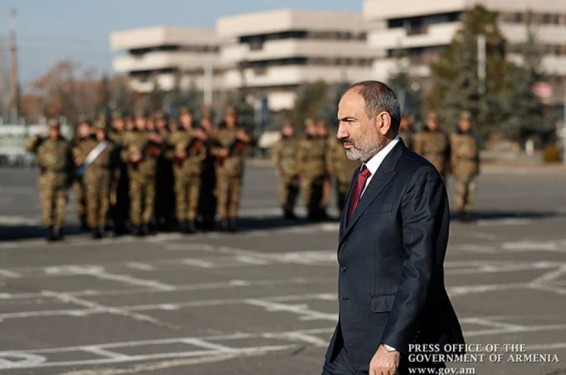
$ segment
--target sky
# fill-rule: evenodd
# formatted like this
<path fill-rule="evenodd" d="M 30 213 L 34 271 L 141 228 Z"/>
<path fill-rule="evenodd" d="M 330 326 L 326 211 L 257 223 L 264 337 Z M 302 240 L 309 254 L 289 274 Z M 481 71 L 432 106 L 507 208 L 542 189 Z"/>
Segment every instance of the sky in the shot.
<path fill-rule="evenodd" d="M 10 30 L 10 8 L 17 8 L 17 31 L 19 70 L 19 80 L 24 89 L 29 83 L 38 78 L 57 62 L 66 59 L 70 59 L 81 64 L 86 69 L 94 68 L 99 74 L 112 73 L 111 64 L 114 53 L 109 49 L 109 34 L 114 31 L 156 25 L 214 27 L 218 17 L 244 13 L 283 8 L 360 11 L 362 0 L 210 0 L 203 1 L 193 0 L 0 0 L 0 18 L 1 62 L 5 71 L 7 70 L 8 38 Z"/>

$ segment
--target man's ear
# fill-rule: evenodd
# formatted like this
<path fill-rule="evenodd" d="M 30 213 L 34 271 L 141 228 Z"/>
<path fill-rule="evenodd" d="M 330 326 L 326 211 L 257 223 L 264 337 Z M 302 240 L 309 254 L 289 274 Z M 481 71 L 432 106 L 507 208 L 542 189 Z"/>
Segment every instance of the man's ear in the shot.
<path fill-rule="evenodd" d="M 381 135 L 385 136 L 390 133 L 391 127 L 391 117 L 389 113 L 385 112 L 381 112 L 377 115 L 376 120 L 377 128 Z"/>

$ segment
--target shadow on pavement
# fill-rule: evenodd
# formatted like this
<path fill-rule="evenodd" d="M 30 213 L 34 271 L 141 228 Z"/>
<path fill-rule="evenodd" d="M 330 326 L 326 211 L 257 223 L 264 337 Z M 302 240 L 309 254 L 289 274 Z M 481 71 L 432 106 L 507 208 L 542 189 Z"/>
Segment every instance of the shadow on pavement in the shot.
<path fill-rule="evenodd" d="M 457 213 L 452 212 L 452 220 L 457 221 L 488 221 L 492 220 L 494 221 L 498 220 L 527 219 L 540 219 L 563 216 L 565 215 L 559 212 L 545 211 L 502 211 L 480 210 L 475 210 L 466 218 L 462 217 Z"/>

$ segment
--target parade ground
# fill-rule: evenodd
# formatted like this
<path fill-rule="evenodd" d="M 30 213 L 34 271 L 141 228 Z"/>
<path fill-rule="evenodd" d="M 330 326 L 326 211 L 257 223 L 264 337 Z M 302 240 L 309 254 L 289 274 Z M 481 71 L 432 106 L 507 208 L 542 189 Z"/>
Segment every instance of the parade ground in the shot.
<path fill-rule="evenodd" d="M 277 205 L 276 178 L 269 163 L 250 163 L 246 172 L 240 233 L 205 233 L 189 236 L 169 232 L 143 238 L 129 236 L 92 240 L 89 234 L 78 234 L 72 199 L 69 204 L 67 236 L 63 242 L 50 244 L 43 239 L 38 220 L 37 170 L 27 168 L 0 168 L 0 375 L 25 374 L 105 375 L 134 374 L 189 375 L 261 374 L 284 375 L 320 375 L 324 352 L 337 318 L 337 221 L 319 223 L 282 221 Z M 566 375 L 566 169 L 562 167 L 485 166 L 479 181 L 475 212 L 472 223 L 453 221 L 445 268 L 447 289 L 460 319 L 468 343 L 477 344 L 484 357 L 473 361 L 448 365 L 455 374 L 515 375 Z"/>

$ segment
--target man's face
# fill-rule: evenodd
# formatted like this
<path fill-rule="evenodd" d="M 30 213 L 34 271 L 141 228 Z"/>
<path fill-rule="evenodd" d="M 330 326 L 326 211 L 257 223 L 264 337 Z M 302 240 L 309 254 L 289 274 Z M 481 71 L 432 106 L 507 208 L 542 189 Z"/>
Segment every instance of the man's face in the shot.
<path fill-rule="evenodd" d="M 79 127 L 79 137 L 81 138 L 85 138 L 91 135 L 91 129 L 89 124 L 87 123 L 81 123 Z"/>
<path fill-rule="evenodd" d="M 469 118 L 461 118 L 459 124 L 460 129 L 464 132 L 466 132 L 470 131 L 472 126 L 471 121 Z"/>
<path fill-rule="evenodd" d="M 225 117 L 225 121 L 226 125 L 230 128 L 232 128 L 236 126 L 237 118 L 235 114 L 227 114 Z"/>
<path fill-rule="evenodd" d="M 125 128 L 125 123 L 123 119 L 117 119 L 113 121 L 112 125 L 116 130 L 121 131 Z"/>
<path fill-rule="evenodd" d="M 146 129 L 147 121 L 145 117 L 143 116 L 137 116 L 135 119 L 135 127 L 140 130 L 144 130 Z"/>
<path fill-rule="evenodd" d="M 59 137 L 60 133 L 59 128 L 55 127 L 50 127 L 48 132 L 51 139 L 57 139 Z"/>
<path fill-rule="evenodd" d="M 353 160 L 358 160 L 365 162 L 386 146 L 388 142 L 384 135 L 380 134 L 377 124 L 377 119 L 370 119 L 367 115 L 365 101 L 359 93 L 351 89 L 344 95 L 340 101 L 338 111 L 338 118 L 339 124 L 337 136 L 343 143 L 348 159 Z"/>
<path fill-rule="evenodd" d="M 439 123 L 438 118 L 436 114 L 429 114 L 427 117 L 426 125 L 430 130 L 434 131 L 438 129 L 439 129 Z"/>
<path fill-rule="evenodd" d="M 294 133 L 294 128 L 291 126 L 287 125 L 285 126 L 284 126 L 282 130 L 282 134 L 287 137 L 292 137 Z"/>
<path fill-rule="evenodd" d="M 179 120 L 183 127 L 186 128 L 192 128 L 193 118 L 192 114 L 186 112 L 181 114 Z"/>

